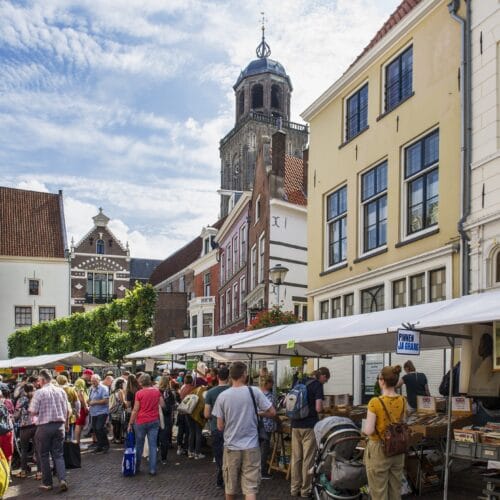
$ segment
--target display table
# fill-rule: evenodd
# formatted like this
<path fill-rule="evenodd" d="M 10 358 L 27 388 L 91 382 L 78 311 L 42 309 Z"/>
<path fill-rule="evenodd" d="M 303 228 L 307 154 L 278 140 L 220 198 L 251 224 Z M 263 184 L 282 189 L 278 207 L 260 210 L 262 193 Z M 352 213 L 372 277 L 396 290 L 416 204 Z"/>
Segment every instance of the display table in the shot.
<path fill-rule="evenodd" d="M 284 416 L 280 416 L 280 424 L 277 431 L 272 434 L 272 451 L 268 469 L 268 474 L 272 471 L 276 471 L 285 473 L 287 481 L 290 476 L 291 448 L 291 428 L 288 419 Z"/>

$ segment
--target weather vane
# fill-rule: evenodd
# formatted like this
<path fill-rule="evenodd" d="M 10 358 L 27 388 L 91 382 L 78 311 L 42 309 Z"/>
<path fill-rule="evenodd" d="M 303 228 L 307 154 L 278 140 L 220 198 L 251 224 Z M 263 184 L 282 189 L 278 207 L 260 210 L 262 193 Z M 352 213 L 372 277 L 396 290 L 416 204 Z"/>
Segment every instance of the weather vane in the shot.
<path fill-rule="evenodd" d="M 266 58 L 270 56 L 271 54 L 271 50 L 269 46 L 265 40 L 265 25 L 266 19 L 264 15 L 264 12 L 261 12 L 262 18 L 261 17 L 262 27 L 261 25 L 262 33 L 262 39 L 256 50 L 256 53 L 259 58 Z"/>

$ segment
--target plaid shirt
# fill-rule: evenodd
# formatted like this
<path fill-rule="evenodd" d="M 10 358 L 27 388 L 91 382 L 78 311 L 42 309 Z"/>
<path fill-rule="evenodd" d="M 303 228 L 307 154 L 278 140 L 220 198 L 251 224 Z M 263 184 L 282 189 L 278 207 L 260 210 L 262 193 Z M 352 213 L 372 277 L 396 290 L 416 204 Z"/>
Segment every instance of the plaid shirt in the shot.
<path fill-rule="evenodd" d="M 36 416 L 36 425 L 41 425 L 53 422 L 65 422 L 68 414 L 68 400 L 65 392 L 62 388 L 58 387 L 51 383 L 48 383 L 34 393 L 29 409 L 30 413 Z"/>

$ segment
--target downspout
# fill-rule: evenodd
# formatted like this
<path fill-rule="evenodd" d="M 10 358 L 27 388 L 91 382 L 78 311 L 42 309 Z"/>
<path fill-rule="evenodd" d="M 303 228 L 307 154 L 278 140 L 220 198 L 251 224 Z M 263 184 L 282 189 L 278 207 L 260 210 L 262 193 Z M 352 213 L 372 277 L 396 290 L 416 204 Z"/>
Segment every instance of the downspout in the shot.
<path fill-rule="evenodd" d="M 470 171 L 471 159 L 471 39 L 470 32 L 471 0 L 466 0 L 466 18 L 460 17 L 457 13 L 460 6 L 460 0 L 452 0 L 448 5 L 451 17 L 461 25 L 461 49 L 460 82 L 461 121 L 460 125 L 461 145 L 461 217 L 457 223 L 457 227 L 461 241 L 461 295 L 468 295 L 470 287 L 468 244 L 470 239 L 463 225 L 470 214 L 471 175 Z"/>

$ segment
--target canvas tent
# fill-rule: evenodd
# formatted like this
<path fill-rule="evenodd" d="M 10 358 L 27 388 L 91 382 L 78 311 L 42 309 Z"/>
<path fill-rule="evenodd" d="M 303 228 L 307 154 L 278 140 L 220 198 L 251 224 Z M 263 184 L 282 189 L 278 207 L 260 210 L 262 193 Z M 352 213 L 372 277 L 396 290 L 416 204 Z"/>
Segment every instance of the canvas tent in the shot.
<path fill-rule="evenodd" d="M 79 365 L 80 366 L 107 366 L 107 363 L 83 351 L 74 351 L 74 352 L 54 354 L 44 355 L 29 357 L 18 357 L 0 361 L 0 368 L 43 368 L 41 367 L 52 368 L 58 365 L 71 366 Z"/>

